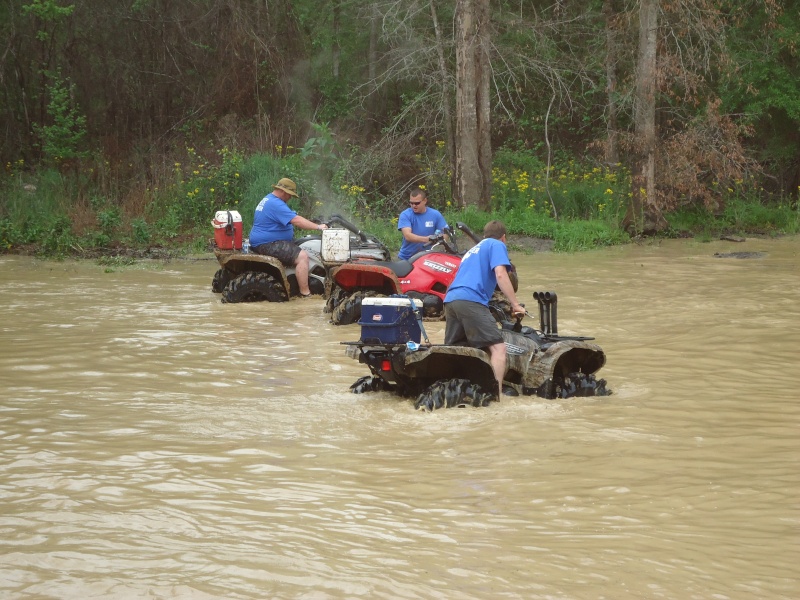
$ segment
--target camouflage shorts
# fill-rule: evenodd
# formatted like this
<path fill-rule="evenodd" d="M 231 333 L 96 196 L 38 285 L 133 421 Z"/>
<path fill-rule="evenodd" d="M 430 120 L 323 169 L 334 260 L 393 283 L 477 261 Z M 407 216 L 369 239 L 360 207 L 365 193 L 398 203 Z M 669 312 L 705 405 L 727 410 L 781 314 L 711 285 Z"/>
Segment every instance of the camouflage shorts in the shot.
<path fill-rule="evenodd" d="M 291 241 L 284 240 L 280 240 L 259 245 L 253 248 L 253 252 L 263 255 L 271 256 L 278 259 L 284 266 L 289 267 L 294 265 L 301 250 L 298 245 Z"/>

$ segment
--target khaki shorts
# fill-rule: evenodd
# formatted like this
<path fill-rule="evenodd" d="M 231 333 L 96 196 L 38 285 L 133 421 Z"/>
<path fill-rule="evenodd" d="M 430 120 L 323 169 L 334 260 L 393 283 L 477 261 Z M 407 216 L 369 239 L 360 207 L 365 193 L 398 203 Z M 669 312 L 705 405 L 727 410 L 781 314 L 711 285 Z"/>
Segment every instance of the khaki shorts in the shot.
<path fill-rule="evenodd" d="M 484 348 L 504 341 L 496 321 L 487 306 L 474 302 L 463 300 L 455 300 L 445 304 L 445 323 L 446 323 L 444 344 L 468 346 L 479 348 Z"/>

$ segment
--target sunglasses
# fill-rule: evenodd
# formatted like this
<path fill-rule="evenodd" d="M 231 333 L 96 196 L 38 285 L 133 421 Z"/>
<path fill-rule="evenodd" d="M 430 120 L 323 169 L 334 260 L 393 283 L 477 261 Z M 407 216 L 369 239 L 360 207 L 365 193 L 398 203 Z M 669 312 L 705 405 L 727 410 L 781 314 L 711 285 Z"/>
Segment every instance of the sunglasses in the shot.
<path fill-rule="evenodd" d="M 423 201 L 411 202 L 412 201 L 408 202 L 413 206 L 417 206 L 421 204 L 422 202 Z"/>

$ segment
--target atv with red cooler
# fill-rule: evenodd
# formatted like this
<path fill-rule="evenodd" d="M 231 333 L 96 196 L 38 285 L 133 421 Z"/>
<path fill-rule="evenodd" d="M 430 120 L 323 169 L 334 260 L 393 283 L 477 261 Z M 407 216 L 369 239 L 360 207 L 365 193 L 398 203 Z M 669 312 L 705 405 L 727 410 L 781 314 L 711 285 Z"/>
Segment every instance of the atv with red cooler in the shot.
<path fill-rule="evenodd" d="M 243 251 L 240 232 L 237 244 L 235 232 L 231 243 L 226 243 L 218 230 L 214 251 L 220 266 L 212 278 L 212 291 L 221 294 L 222 303 L 231 303 L 261 301 L 282 302 L 300 294 L 293 267 L 286 267 L 275 257 Z M 373 236 L 366 234 L 339 215 L 333 215 L 326 223 L 330 229 L 320 231 L 320 235 L 312 235 L 297 239 L 294 242 L 309 254 L 309 287 L 313 295 L 321 295 L 325 293 L 327 279 L 330 269 L 353 259 L 386 261 L 390 259 L 390 252 L 383 243 Z"/>

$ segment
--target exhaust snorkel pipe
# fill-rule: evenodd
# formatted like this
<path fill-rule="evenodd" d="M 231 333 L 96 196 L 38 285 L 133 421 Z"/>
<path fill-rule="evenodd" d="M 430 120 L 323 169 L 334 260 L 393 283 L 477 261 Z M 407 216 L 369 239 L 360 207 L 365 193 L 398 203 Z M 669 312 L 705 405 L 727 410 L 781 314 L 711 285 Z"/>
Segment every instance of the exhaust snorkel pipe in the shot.
<path fill-rule="evenodd" d="M 538 301 L 539 310 L 540 324 L 542 332 L 545 336 L 558 336 L 557 317 L 557 294 L 554 292 L 533 292 L 533 298 Z"/>

